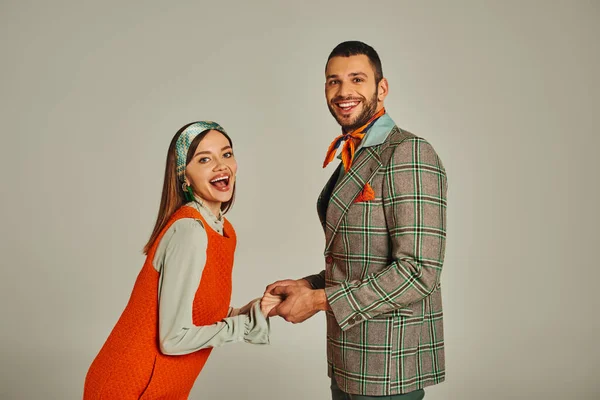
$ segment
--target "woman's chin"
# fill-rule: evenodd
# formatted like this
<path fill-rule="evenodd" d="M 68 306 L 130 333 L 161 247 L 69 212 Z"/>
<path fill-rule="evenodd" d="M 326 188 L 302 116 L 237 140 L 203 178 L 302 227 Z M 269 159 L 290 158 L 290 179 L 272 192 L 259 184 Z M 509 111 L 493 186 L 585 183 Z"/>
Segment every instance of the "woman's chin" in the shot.
<path fill-rule="evenodd" d="M 230 190 L 231 191 L 223 192 L 211 193 L 212 195 L 208 200 L 207 198 L 208 201 L 213 202 L 225 203 L 231 200 L 233 192 Z"/>

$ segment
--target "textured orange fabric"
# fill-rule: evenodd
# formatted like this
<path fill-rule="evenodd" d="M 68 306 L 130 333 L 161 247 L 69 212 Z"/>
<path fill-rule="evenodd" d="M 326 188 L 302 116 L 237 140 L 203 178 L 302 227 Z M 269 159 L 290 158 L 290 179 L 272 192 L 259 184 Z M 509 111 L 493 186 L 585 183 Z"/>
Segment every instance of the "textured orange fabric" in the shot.
<path fill-rule="evenodd" d="M 335 157 L 336 152 L 342 142 L 346 141 L 342 148 L 341 155 L 342 163 L 346 172 L 348 172 L 351 167 L 354 157 L 355 151 L 359 144 L 365 136 L 363 132 L 367 130 L 374 121 L 386 113 L 385 108 L 383 108 L 374 115 L 362 126 L 350 132 L 340 135 L 334 139 L 328 148 L 325 160 L 323 164 L 324 169 Z"/>
<path fill-rule="evenodd" d="M 158 285 L 159 273 L 153 268 L 153 260 L 158 244 L 170 226 L 176 221 L 182 218 L 193 218 L 203 221 L 208 238 L 207 258 L 200 283 L 193 302 L 193 323 L 198 326 L 216 323 L 226 317 L 231 299 L 231 279 L 236 241 L 235 233 L 230 223 L 225 219 L 224 237 L 210 229 L 198 211 L 190 207 L 184 206 L 175 212 L 152 246 L 134 286 L 129 302 L 101 350 L 91 365 L 86 378 L 83 399 L 123 400 L 136 399 L 186 399 L 197 377 L 204 365 L 212 349 L 203 349 L 187 355 L 171 356 L 162 354 L 159 347 L 158 330 Z"/>
<path fill-rule="evenodd" d="M 335 157 L 336 152 L 342 141 L 345 141 L 341 153 L 342 163 L 346 172 L 350 169 L 354 157 L 355 151 L 359 144 L 365 136 L 365 134 L 358 132 L 350 132 L 339 136 L 334 139 L 328 148 L 323 166 L 324 169 Z"/>
<path fill-rule="evenodd" d="M 354 201 L 355 203 L 358 202 L 362 202 L 371 201 L 375 199 L 375 194 L 373 189 L 369 183 L 366 183 L 363 189 L 359 194 Z"/>

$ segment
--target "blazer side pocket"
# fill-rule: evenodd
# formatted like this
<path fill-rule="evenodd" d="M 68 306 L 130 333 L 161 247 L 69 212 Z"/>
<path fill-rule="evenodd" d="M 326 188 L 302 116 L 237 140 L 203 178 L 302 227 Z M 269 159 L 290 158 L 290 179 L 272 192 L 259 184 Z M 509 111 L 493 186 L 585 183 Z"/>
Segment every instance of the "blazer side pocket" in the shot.
<path fill-rule="evenodd" d="M 386 313 L 380 314 L 372 318 L 373 319 L 383 319 L 392 318 L 403 317 L 407 318 L 413 316 L 414 312 L 411 308 L 400 308 L 402 309 L 397 309 Z"/>

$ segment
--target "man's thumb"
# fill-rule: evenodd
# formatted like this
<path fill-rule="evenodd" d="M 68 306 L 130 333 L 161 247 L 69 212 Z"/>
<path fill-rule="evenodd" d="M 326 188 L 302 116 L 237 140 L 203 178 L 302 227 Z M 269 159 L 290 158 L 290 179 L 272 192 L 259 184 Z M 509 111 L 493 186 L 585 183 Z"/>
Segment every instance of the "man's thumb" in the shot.
<path fill-rule="evenodd" d="M 278 286 L 271 290 L 271 294 L 281 296 L 287 296 L 288 294 L 289 289 L 288 286 Z"/>

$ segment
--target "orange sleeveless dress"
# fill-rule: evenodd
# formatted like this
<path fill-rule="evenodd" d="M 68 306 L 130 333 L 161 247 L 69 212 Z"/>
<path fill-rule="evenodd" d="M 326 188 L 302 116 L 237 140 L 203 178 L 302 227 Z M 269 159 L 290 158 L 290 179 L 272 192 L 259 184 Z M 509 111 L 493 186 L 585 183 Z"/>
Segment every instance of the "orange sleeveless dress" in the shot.
<path fill-rule="evenodd" d="M 84 400 L 174 399 L 187 399 L 195 381 L 211 353 L 212 348 L 203 349 L 186 355 L 171 356 L 162 354 L 159 347 L 158 328 L 158 290 L 159 274 L 153 266 L 153 260 L 157 247 L 165 233 L 173 223 L 182 218 L 192 218 L 202 221 L 208 238 L 207 257 L 200 283 L 193 302 L 193 322 L 195 326 L 211 325 L 225 318 L 228 312 L 231 297 L 232 285 L 231 281 L 236 238 L 234 229 L 228 221 L 224 220 L 224 235 L 222 236 L 210 228 L 197 210 L 187 206 L 183 206 L 175 212 L 152 246 L 136 281 L 129 301 L 121 316 L 101 350 L 92 363 L 86 377 L 83 396 Z"/>

